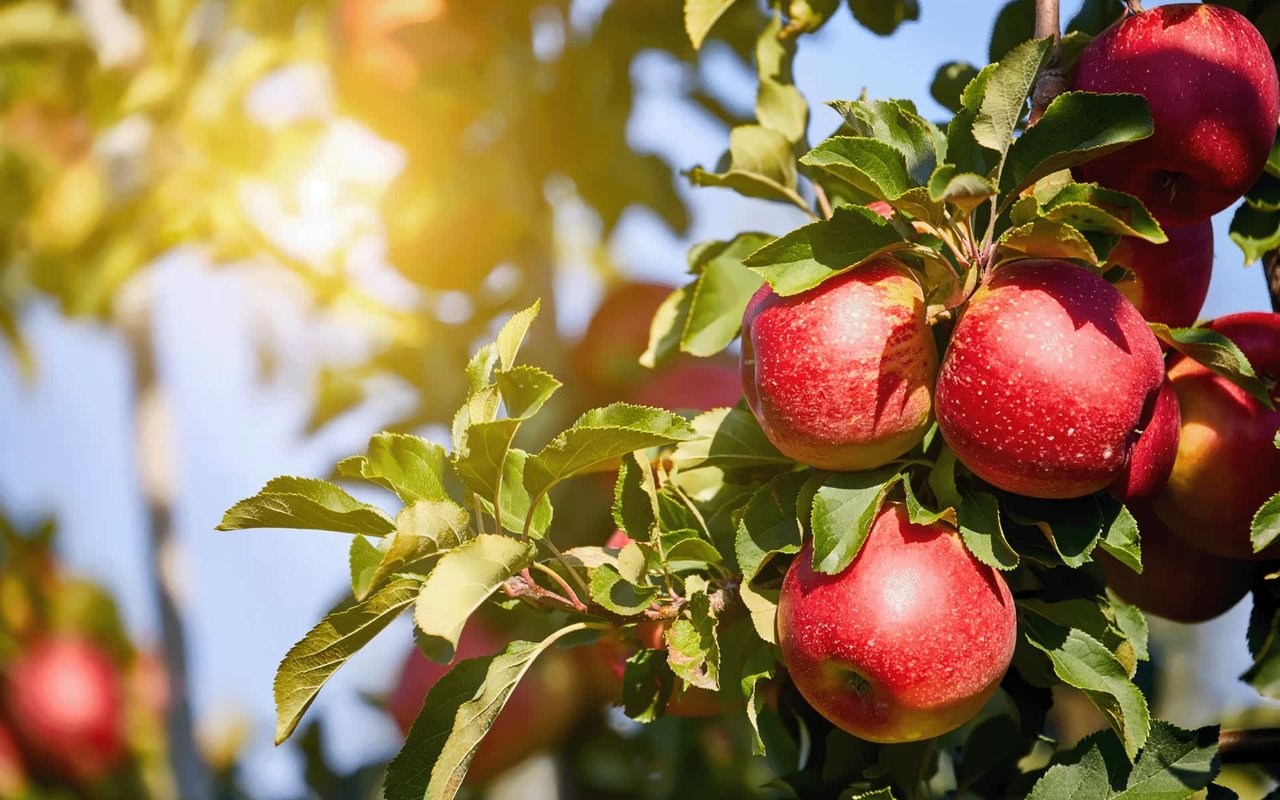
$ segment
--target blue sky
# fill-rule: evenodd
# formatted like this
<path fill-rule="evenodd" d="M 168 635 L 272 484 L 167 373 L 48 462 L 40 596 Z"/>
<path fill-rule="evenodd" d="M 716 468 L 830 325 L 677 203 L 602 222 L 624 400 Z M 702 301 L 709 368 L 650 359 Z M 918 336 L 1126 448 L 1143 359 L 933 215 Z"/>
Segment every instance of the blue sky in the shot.
<path fill-rule="evenodd" d="M 177 443 L 173 461 L 179 496 L 177 514 L 190 621 L 195 705 L 200 716 L 218 720 L 242 713 L 252 724 L 248 764 L 255 786 L 267 797 L 297 789 L 297 763 L 291 751 L 270 748 L 273 719 L 271 681 L 278 659 L 345 590 L 347 536 L 292 531 L 213 533 L 222 511 L 276 474 L 320 475 L 338 458 L 358 451 L 404 398 L 393 392 L 312 437 L 303 433 L 310 371 L 324 353 L 343 344 L 340 332 L 309 319 L 284 278 L 264 276 L 261 270 L 215 268 L 193 251 L 179 251 L 151 269 L 145 285 L 159 301 L 154 323 Z M 144 639 L 154 639 L 155 621 L 144 582 L 141 493 L 133 477 L 130 378 L 121 339 L 87 324 L 62 320 L 49 307 L 36 307 L 23 320 L 41 369 L 34 383 L 23 383 L 8 352 L 0 352 L 0 503 L 18 518 L 56 511 L 62 523 L 62 547 L 70 564 L 115 589 L 131 627 Z M 802 47 L 796 66 L 797 81 L 815 106 L 810 138 L 820 140 L 838 121 L 821 102 L 860 96 L 912 98 L 929 117 L 945 116 L 926 91 L 937 64 L 955 59 L 984 64 L 989 26 L 1000 4 L 923 1 L 922 19 L 888 39 L 876 38 L 843 15 Z M 801 222 L 799 212 L 719 191 L 682 189 L 694 213 L 690 237 L 677 239 L 648 211 L 632 210 L 610 244 L 610 255 L 631 275 L 674 283 L 681 280 L 689 243 L 752 229 L 781 233 Z M 346 765 L 392 754 L 398 742 L 393 726 L 358 697 L 387 687 L 411 640 L 406 622 L 373 644 L 339 672 L 314 707 L 343 731 L 334 756 Z M 726 143 L 724 132 L 700 111 L 675 99 L 680 68 L 659 53 L 639 58 L 632 72 L 643 87 L 629 133 L 636 149 L 657 152 L 680 169 L 716 162 Z M 1205 316 L 1266 307 L 1263 279 L 1256 265 L 1247 269 L 1226 234 L 1229 212 L 1215 220 L 1217 258 Z M 1243 660 L 1244 608 L 1195 634 L 1214 646 L 1209 688 L 1198 700 L 1198 713 L 1215 717 L 1219 704 L 1244 702 L 1251 695 L 1232 681 Z M 564 330 L 577 331 L 588 317 L 600 287 L 570 264 L 561 280 Z M 293 356 L 273 382 L 259 381 L 253 341 L 266 329 Z M 713 48 L 702 63 L 747 108 L 755 91 L 750 76 L 738 74 Z M 1064 19 L 1078 4 L 1064 2 Z"/>

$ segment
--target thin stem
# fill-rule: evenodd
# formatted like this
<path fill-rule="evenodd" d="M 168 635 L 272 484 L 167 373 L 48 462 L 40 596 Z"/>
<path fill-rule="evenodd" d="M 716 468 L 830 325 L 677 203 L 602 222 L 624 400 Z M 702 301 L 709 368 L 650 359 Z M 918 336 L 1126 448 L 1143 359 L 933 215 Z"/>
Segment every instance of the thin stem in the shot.
<path fill-rule="evenodd" d="M 1141 0 L 1125 0 L 1125 3 L 1130 14 L 1141 14 L 1144 10 Z"/>
<path fill-rule="evenodd" d="M 1056 38 L 1060 36 L 1060 15 L 1059 0 L 1036 0 L 1035 9 L 1035 21 L 1034 36 L 1037 40 L 1051 35 Z"/>
<path fill-rule="evenodd" d="M 552 554 L 565 568 L 567 572 L 585 595 L 589 597 L 590 593 L 589 587 L 582 578 L 567 561 L 563 554 L 549 538 L 545 538 L 539 541 L 549 549 Z"/>
<path fill-rule="evenodd" d="M 475 517 L 475 521 L 477 533 L 482 535 L 486 533 L 486 527 L 483 521 L 483 509 L 478 495 L 472 492 L 471 496 Z M 501 526 L 499 521 L 498 529 L 500 533 Z"/>
<path fill-rule="evenodd" d="M 550 577 L 560 587 L 564 594 L 573 604 L 578 611 L 586 611 L 587 607 L 581 600 L 572 587 L 554 570 L 544 564 L 535 561 L 532 566 Z"/>
<path fill-rule="evenodd" d="M 812 183 L 814 190 L 816 200 L 824 218 L 829 220 L 833 215 L 833 209 L 823 187 L 816 180 Z"/>

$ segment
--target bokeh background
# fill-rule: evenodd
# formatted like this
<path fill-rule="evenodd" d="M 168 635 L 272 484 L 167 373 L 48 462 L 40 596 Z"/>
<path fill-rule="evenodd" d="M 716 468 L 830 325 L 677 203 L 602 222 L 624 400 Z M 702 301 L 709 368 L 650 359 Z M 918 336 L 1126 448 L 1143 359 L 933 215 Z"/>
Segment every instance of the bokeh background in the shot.
<path fill-rule="evenodd" d="M 714 189 L 691 189 L 678 172 L 720 159 L 731 123 L 751 119 L 756 85 L 749 52 L 732 41 L 735 19 L 696 56 L 683 33 L 677 0 L 424 0 L 396 2 L 13 0 L 0 3 L 0 295 L 11 344 L 0 349 L 0 510 L 20 529 L 52 516 L 66 568 L 104 585 L 116 598 L 131 637 L 158 648 L 166 636 L 155 598 L 152 566 L 160 564 L 183 618 L 190 700 L 203 746 L 235 749 L 245 786 L 262 799 L 303 795 L 303 765 L 296 746 L 273 747 L 272 675 L 282 654 L 339 599 L 348 580 L 347 536 L 306 532 L 214 533 L 222 511 L 276 474 L 322 475 L 386 426 L 437 437 L 460 396 L 460 358 L 506 314 L 541 295 L 549 301 L 534 333 L 535 358 L 565 376 L 570 352 L 605 293 L 628 281 L 682 282 L 689 245 L 749 229 L 782 234 L 804 221 L 799 211 Z M 868 95 L 912 99 L 929 118 L 950 116 L 929 93 L 935 67 L 947 60 L 986 64 L 990 32 L 1003 3 L 921 0 L 917 17 L 883 38 L 842 13 L 799 49 L 795 81 L 813 105 L 809 138 L 819 140 L 839 124 L 823 101 Z M 1243 639 L 1249 603 L 1204 626 L 1154 625 L 1163 664 L 1160 714 L 1184 725 L 1205 724 L 1262 704 L 1236 677 L 1249 663 Z M 412 640 L 407 619 L 336 674 L 311 713 L 331 724 L 326 756 L 340 770 L 391 757 L 401 740 L 391 720 L 367 700 L 388 690 Z M 1269 307 L 1262 273 L 1228 239 L 1228 211 L 1215 219 L 1217 258 L 1204 317 Z M 734 13 L 751 30 L 761 12 L 745 0 Z M 608 535 L 606 518 L 583 512 L 581 524 Z"/>

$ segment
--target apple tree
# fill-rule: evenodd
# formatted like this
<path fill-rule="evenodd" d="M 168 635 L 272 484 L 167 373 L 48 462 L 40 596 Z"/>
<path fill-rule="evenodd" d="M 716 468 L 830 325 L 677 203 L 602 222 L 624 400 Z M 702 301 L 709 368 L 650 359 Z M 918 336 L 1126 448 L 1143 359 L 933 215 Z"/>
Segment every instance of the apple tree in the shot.
<path fill-rule="evenodd" d="M 736 722 L 750 751 L 732 764 L 744 784 L 726 796 L 833 798 L 1236 796 L 1215 781 L 1223 761 L 1275 761 L 1275 733 L 1184 729 L 1153 717 L 1137 677 L 1149 657 L 1146 612 L 1188 621 L 1211 618 L 1252 592 L 1249 683 L 1265 696 L 1280 696 L 1280 605 L 1273 561 L 1280 546 L 1279 315 L 1240 313 L 1195 326 L 1185 319 L 1186 292 L 1198 314 L 1212 261 L 1196 243 L 1213 215 L 1245 196 L 1234 228 L 1251 261 L 1273 245 L 1248 245 L 1239 215 L 1267 214 L 1280 91 L 1268 41 L 1245 15 L 1224 5 L 1089 2 L 1060 36 L 1056 2 L 1011 3 L 998 19 L 989 66 L 945 65 L 932 88 L 955 116 L 939 125 L 903 99 L 832 100 L 842 122 L 827 138 L 809 142 L 809 103 L 791 77 L 797 48 L 841 9 L 840 3 L 774 2 L 754 33 L 756 119 L 733 127 L 722 162 L 688 169 L 691 183 L 800 208 L 810 221 L 779 237 L 750 231 L 692 248 L 688 283 L 672 292 L 654 316 L 645 364 L 739 350 L 743 399 L 693 416 L 621 401 L 591 409 L 551 436 L 539 426 L 562 382 L 536 362 L 540 303 L 516 312 L 467 360 L 447 443 L 389 431 L 335 466 L 336 480 L 280 476 L 226 512 L 220 529 L 301 528 L 350 534 L 351 596 L 289 649 L 276 674 L 277 740 L 286 740 L 334 671 L 403 613 L 411 613 L 428 691 L 384 780 L 387 799 L 457 797 L 471 768 L 492 757 L 506 709 L 540 707 L 517 695 L 550 659 L 577 658 L 580 689 L 650 727 L 674 717 L 710 716 Z M 600 485 L 599 473 L 613 474 L 612 523 L 591 545 L 565 546 L 560 519 Z M 1071 690 L 1095 708 L 1106 727 L 1065 748 L 1054 742 L 1053 707 Z M 735 12 L 733 0 L 687 0 L 683 23 L 695 49 Z M 866 26 L 886 34 L 919 10 L 907 2 L 848 4 Z M 521 622 L 530 637 L 476 645 L 487 614 Z M 386 492 L 395 513 L 357 498 L 342 483 Z M 673 776 L 678 797 L 704 775 Z M 547 684 L 541 707 L 569 706 Z"/>

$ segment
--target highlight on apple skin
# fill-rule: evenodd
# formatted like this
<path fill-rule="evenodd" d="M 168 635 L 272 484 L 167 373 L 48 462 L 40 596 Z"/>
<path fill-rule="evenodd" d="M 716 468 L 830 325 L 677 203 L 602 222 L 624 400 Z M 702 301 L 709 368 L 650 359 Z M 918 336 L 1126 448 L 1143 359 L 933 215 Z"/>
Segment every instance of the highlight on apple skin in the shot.
<path fill-rule="evenodd" d="M 1147 407 L 1153 402 L 1165 375 L 1161 347 L 1134 306 L 1103 278 L 1088 269 L 1064 261 L 1029 259 L 998 268 L 974 295 L 955 328 L 937 379 L 935 409 L 941 434 L 963 464 L 981 478 L 1002 489 L 1035 498 L 1058 499 L 1089 495 L 1116 480 L 1129 463 Z"/>
<path fill-rule="evenodd" d="M 1016 609 L 1004 578 L 970 554 L 955 531 L 941 524 L 912 525 L 901 503 L 883 507 L 857 557 L 840 575 L 823 575 L 812 568 L 813 542 L 806 543 L 784 578 L 778 608 L 778 639 L 790 677 L 807 702 L 832 723 L 862 740 L 886 743 L 914 741 L 942 735 L 972 718 L 992 696 L 1012 659 L 1017 634 Z"/>
<path fill-rule="evenodd" d="M 1280 112 L 1280 90 L 1273 58 L 1261 33 L 1242 15 L 1221 5 L 1187 3 L 1158 6 L 1124 19 L 1094 38 L 1079 56 L 1072 84 L 1073 89 L 1101 93 L 1137 93 L 1147 98 L 1155 128 L 1151 136 L 1074 169 L 1078 178 L 1136 195 L 1164 226 L 1182 226 L 1203 221 L 1240 199 L 1260 175 L 1270 153 Z"/>
<path fill-rule="evenodd" d="M 1117 288 L 1133 303 L 1146 320 L 1165 324 L 1173 328 L 1188 327 L 1195 323 L 1206 299 L 1211 279 L 1214 253 L 1212 224 L 1208 220 L 1188 226 L 1166 229 L 1168 243 L 1156 244 L 1132 237 L 1122 238 L 1108 254 L 1108 266 L 1122 266 L 1134 271 L 1137 280 L 1118 283 Z"/>
<path fill-rule="evenodd" d="M 926 321 L 922 290 L 904 263 L 890 257 L 880 257 L 803 293 L 786 297 L 777 295 L 766 283 L 751 300 L 744 315 L 741 360 L 742 387 L 748 403 L 769 439 L 783 453 L 801 463 L 827 470 L 843 471 L 875 468 L 903 454 L 922 439 L 932 420 L 932 386 L 937 369 L 937 349 Z"/>
<path fill-rule="evenodd" d="M 1280 409 L 1270 410 L 1239 387 L 1187 357 L 1180 357 L 1170 366 L 1169 375 L 1181 408 L 1182 424 L 1176 462 L 1165 487 L 1152 498 L 1156 514 L 1176 534 L 1199 549 L 1235 560 L 1280 557 L 1280 544 L 1270 546 L 1260 554 L 1253 553 L 1250 538 L 1250 523 L 1259 506 L 1280 489 L 1280 452 L 1273 442 L 1280 425 Z M 1280 313 L 1249 312 L 1220 317 L 1206 325 L 1235 342 L 1260 376 L 1280 377 Z"/>
<path fill-rule="evenodd" d="M 1141 535 L 1141 573 L 1135 572 L 1100 548 L 1093 553 L 1106 575 L 1108 585 L 1121 599 L 1151 614 L 1182 623 L 1199 623 L 1218 617 L 1234 607 L 1251 589 L 1254 563 L 1215 556 L 1187 543 L 1177 536 L 1144 503 L 1131 503 L 1126 506 L 1136 519 Z"/>

